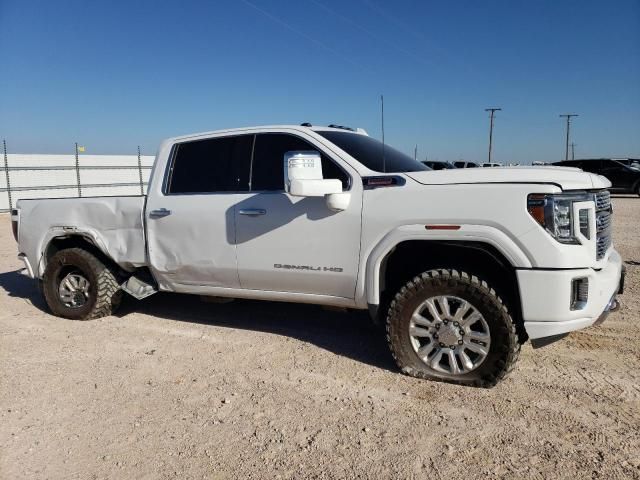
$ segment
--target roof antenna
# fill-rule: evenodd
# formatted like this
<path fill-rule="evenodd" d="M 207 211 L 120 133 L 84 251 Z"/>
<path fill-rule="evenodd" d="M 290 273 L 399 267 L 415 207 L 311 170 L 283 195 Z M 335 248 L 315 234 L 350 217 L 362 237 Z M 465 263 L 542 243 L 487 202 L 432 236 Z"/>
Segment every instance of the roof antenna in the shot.
<path fill-rule="evenodd" d="M 382 138 L 382 157 L 383 169 L 383 173 L 386 173 L 386 169 L 385 148 L 385 144 L 384 121 L 384 99 L 382 94 L 380 95 L 381 107 L 381 116 Z"/>

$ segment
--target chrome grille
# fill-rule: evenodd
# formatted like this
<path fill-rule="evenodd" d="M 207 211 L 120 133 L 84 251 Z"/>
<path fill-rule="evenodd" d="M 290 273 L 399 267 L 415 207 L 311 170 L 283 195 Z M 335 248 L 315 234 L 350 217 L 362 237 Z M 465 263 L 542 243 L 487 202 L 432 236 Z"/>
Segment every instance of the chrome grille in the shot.
<path fill-rule="evenodd" d="M 596 229 L 598 233 L 608 230 L 611 224 L 611 215 L 609 211 L 600 211 L 596 216 Z"/>
<path fill-rule="evenodd" d="M 611 231 L 612 213 L 610 195 L 609 191 L 603 190 L 605 191 L 596 192 L 594 198 L 596 209 L 596 256 L 597 260 L 602 259 L 611 245 L 612 239 Z"/>
<path fill-rule="evenodd" d="M 610 210 L 611 203 L 610 196 L 610 192 L 606 190 L 595 193 L 595 197 L 596 211 L 605 210 Z"/>

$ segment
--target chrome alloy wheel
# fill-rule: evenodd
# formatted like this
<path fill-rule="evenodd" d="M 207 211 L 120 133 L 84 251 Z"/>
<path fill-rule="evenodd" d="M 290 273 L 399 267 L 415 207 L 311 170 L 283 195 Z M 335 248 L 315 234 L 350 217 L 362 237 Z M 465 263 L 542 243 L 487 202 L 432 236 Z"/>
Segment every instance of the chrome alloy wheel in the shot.
<path fill-rule="evenodd" d="M 79 308 L 85 305 L 89 298 L 89 293 L 90 283 L 81 273 L 73 272 L 66 275 L 60 282 L 58 289 L 59 298 L 66 307 L 73 308 Z"/>
<path fill-rule="evenodd" d="M 456 296 L 444 295 L 431 297 L 420 304 L 412 314 L 409 332 L 411 343 L 417 355 L 427 367 L 437 372 L 452 375 L 461 375 L 472 371 L 480 366 L 486 358 L 489 352 L 491 338 L 488 324 L 480 312 L 469 302 Z"/>

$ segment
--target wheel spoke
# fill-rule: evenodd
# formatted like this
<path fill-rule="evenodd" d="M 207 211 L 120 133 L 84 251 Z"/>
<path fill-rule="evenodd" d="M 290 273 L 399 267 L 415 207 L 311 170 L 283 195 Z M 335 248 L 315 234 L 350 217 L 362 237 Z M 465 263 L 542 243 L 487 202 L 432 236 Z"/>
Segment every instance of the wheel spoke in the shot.
<path fill-rule="evenodd" d="M 474 366 L 473 363 L 469 357 L 464 350 L 460 350 L 459 352 L 459 356 L 464 369 L 468 371 L 472 370 Z"/>
<path fill-rule="evenodd" d="M 418 349 L 417 353 L 419 357 L 426 361 L 429 356 L 433 351 L 438 349 L 439 348 L 435 342 L 431 341 L 430 343 L 423 346 Z"/>
<path fill-rule="evenodd" d="M 483 356 L 485 356 L 488 354 L 488 350 L 483 346 L 476 343 L 465 341 L 464 344 L 464 348 L 468 349 Z"/>
<path fill-rule="evenodd" d="M 440 371 L 444 370 L 439 365 L 441 360 L 444 353 L 442 349 L 438 349 L 440 350 L 433 356 L 429 362 L 429 366 L 434 369 Z"/>
<path fill-rule="evenodd" d="M 74 287 L 72 283 L 71 278 L 72 277 L 68 276 L 64 279 L 63 283 L 65 287 L 66 292 L 69 294 L 74 290 Z"/>
<path fill-rule="evenodd" d="M 434 320 L 435 321 L 441 321 L 442 319 L 435 304 L 435 300 L 433 298 L 429 299 L 425 302 L 425 303 L 430 313 Z"/>
<path fill-rule="evenodd" d="M 423 328 L 415 326 L 411 326 L 410 329 L 410 335 L 414 337 L 431 337 L 431 334 L 428 329 Z"/>
<path fill-rule="evenodd" d="M 445 317 L 451 317 L 450 306 L 448 300 L 448 298 L 444 296 L 440 296 L 442 297 L 437 297 L 437 301 L 439 304 L 443 313 L 441 314 Z"/>
<path fill-rule="evenodd" d="M 490 339 L 490 335 L 487 333 L 470 330 L 466 334 L 468 340 L 475 340 L 480 341 L 484 343 L 487 343 Z"/>
<path fill-rule="evenodd" d="M 449 350 L 448 353 L 448 357 L 450 370 L 452 374 L 457 374 L 461 373 L 460 369 L 458 365 L 455 353 L 453 350 Z"/>
<path fill-rule="evenodd" d="M 426 318 L 422 315 L 417 312 L 412 315 L 412 320 L 414 324 L 426 327 L 430 327 L 431 326 L 433 322 Z"/>
<path fill-rule="evenodd" d="M 462 301 L 456 312 L 454 317 L 454 321 L 459 321 L 457 322 L 462 323 L 464 317 L 469 310 L 473 308 L 467 301 Z"/>
<path fill-rule="evenodd" d="M 475 311 L 465 319 L 461 320 L 459 323 L 460 323 L 462 327 L 468 327 L 472 325 L 477 321 L 482 319 L 482 315 L 479 312 Z"/>

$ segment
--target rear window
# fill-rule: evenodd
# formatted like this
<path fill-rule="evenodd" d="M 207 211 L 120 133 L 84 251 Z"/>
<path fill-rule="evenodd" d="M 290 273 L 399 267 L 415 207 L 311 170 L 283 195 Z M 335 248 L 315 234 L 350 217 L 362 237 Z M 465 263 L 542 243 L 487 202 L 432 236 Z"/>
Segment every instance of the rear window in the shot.
<path fill-rule="evenodd" d="M 176 144 L 168 185 L 167 193 L 174 194 L 226 192 L 231 191 L 249 191 L 249 176 L 253 135 L 216 138 Z"/>
<path fill-rule="evenodd" d="M 413 158 L 377 140 L 365 135 L 346 132 L 330 131 L 317 131 L 317 133 L 336 145 L 368 168 L 374 171 L 384 173 L 395 173 L 431 170 L 431 169 Z"/>

